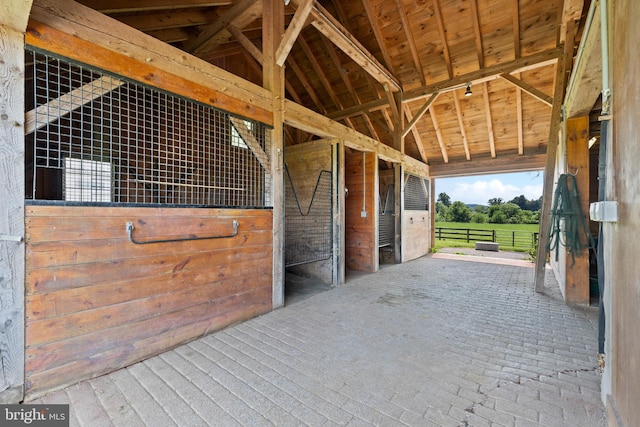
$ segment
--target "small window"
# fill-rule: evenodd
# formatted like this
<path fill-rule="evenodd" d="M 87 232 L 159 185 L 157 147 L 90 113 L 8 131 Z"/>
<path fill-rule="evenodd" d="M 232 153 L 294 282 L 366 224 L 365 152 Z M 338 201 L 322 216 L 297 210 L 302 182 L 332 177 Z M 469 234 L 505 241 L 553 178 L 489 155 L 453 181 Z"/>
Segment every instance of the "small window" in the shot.
<path fill-rule="evenodd" d="M 67 201 L 92 202 L 111 202 L 112 184 L 112 167 L 111 163 L 98 161 L 72 158 L 65 158 L 64 167 L 64 199 Z"/>
<path fill-rule="evenodd" d="M 244 139 L 233 124 L 231 127 L 231 142 L 232 146 L 239 147 L 239 148 L 248 149 L 248 147 Z M 246 127 L 246 132 L 253 132 L 253 123 L 249 121 L 243 120 L 242 122 Z"/>

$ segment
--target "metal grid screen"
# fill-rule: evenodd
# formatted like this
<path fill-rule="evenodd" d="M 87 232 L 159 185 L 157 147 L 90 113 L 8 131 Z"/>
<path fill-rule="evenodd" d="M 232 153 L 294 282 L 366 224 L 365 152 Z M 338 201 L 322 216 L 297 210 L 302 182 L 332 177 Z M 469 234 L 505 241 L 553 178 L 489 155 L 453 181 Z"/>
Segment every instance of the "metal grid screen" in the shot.
<path fill-rule="evenodd" d="M 379 247 L 389 246 L 393 246 L 394 242 L 394 231 L 395 227 L 394 208 L 394 185 L 389 185 L 384 196 L 381 193 L 379 200 Z"/>
<path fill-rule="evenodd" d="M 26 50 L 27 111 L 26 116 L 27 149 L 27 199 L 146 204 L 234 207 L 249 208 L 270 206 L 270 179 L 267 155 L 270 151 L 267 128 L 258 122 L 237 118 L 227 113 L 159 90 L 107 75 L 97 70 L 43 54 Z"/>
<path fill-rule="evenodd" d="M 324 170 L 320 172 L 309 205 L 305 211 L 301 206 L 289 173 L 285 168 L 285 266 L 287 267 L 329 259 L 332 253 L 332 187 L 331 172 Z"/>
<path fill-rule="evenodd" d="M 407 174 L 405 176 L 404 203 L 404 210 L 429 210 L 429 181 L 425 179 L 413 175 Z"/>

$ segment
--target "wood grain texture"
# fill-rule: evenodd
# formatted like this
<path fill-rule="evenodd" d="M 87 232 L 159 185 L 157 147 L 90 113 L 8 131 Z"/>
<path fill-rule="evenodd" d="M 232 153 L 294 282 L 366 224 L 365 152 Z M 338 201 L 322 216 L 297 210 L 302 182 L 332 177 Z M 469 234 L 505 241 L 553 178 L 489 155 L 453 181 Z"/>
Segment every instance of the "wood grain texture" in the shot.
<path fill-rule="evenodd" d="M 26 393 L 30 397 L 131 364 L 214 330 L 270 310 L 272 306 L 272 212 L 268 210 L 206 209 L 196 208 L 114 208 L 47 206 L 32 205 L 27 208 L 26 327 Z M 239 222 L 238 235 L 232 238 L 138 245 L 129 242 L 124 226 L 127 221 L 133 221 L 142 238 L 163 238 L 180 235 L 195 237 L 227 232 L 233 219 Z"/>
<path fill-rule="evenodd" d="M 345 261 L 347 269 L 374 272 L 378 270 L 377 216 L 378 184 L 376 157 L 374 153 L 355 153 L 346 155 L 345 162 L 345 187 L 349 190 L 345 202 Z M 363 218 L 360 213 L 366 209 L 367 216 Z"/>
<path fill-rule="evenodd" d="M 0 6 L 0 193 L 0 234 L 20 237 L 24 236 L 24 196 L 25 192 L 24 165 L 25 154 L 24 139 L 24 66 L 23 33 L 11 28 L 27 18 L 30 2 L 13 0 Z M 24 374 L 24 291 L 24 246 L 22 242 L 0 241 L 0 326 L 0 403 L 17 403 L 23 397 L 21 392 Z"/>

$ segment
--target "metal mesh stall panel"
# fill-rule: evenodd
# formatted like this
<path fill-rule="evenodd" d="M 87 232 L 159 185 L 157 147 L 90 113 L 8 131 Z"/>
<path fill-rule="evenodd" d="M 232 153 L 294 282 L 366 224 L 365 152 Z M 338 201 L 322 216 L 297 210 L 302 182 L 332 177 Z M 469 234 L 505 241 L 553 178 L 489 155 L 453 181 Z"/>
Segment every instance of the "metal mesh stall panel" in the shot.
<path fill-rule="evenodd" d="M 413 175 L 407 174 L 405 176 L 404 201 L 404 210 L 429 210 L 429 181 L 425 179 Z"/>
<path fill-rule="evenodd" d="M 330 171 L 320 171 L 309 205 L 305 212 L 301 206 L 288 170 L 285 166 L 286 173 L 285 178 L 285 266 L 287 267 L 329 259 L 332 254 L 332 183 Z"/>
<path fill-rule="evenodd" d="M 394 240 L 394 186 L 390 185 L 387 189 L 384 199 L 381 194 L 379 201 L 379 247 L 389 246 L 393 246 Z"/>
<path fill-rule="evenodd" d="M 270 141 L 266 126 L 257 122 L 235 117 L 226 112 L 80 65 L 37 52 L 26 51 L 26 86 L 27 95 L 26 132 L 28 179 L 27 199 L 62 200 L 73 202 L 92 202 L 239 207 L 267 207 L 270 179 L 267 167 Z"/>

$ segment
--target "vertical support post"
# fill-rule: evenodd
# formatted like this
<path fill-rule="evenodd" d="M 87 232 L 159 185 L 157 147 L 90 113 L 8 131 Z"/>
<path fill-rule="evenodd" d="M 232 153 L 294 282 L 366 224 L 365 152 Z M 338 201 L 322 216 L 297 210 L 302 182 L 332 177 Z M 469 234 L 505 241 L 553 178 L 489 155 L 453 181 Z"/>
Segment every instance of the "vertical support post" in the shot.
<path fill-rule="evenodd" d="M 273 219 L 273 264 L 272 275 L 273 285 L 272 300 L 273 308 L 284 306 L 284 177 L 283 173 L 284 125 L 284 68 L 277 65 L 277 59 L 276 52 L 284 32 L 284 4 L 282 0 L 264 0 L 263 7 L 263 86 L 272 93 L 274 127 L 271 136 L 271 163 L 272 185 Z"/>
<path fill-rule="evenodd" d="M 543 292 L 544 288 L 546 259 L 547 258 L 546 245 L 549 240 L 548 231 L 550 224 L 550 216 L 553 194 L 553 185 L 559 141 L 559 133 L 561 121 L 561 110 L 564 91 L 566 84 L 566 70 L 568 66 L 568 61 L 572 59 L 572 55 L 569 55 L 565 52 L 558 60 L 555 77 L 554 100 L 552 108 L 551 118 L 544 173 L 543 196 L 539 229 L 539 233 L 538 248 L 536 256 L 534 283 L 536 292 Z"/>
<path fill-rule="evenodd" d="M 24 36 L 32 2 L 23 0 L 4 0 L 0 6 L 0 88 L 0 201 L 0 235 L 5 235 L 23 237 L 25 232 L 24 221 L 25 177 L 24 113 L 25 109 L 24 88 Z M 0 404 L 19 403 L 24 397 L 24 366 L 25 362 L 24 349 L 24 296 L 25 250 L 23 241 L 0 241 L 0 323 L 2 330 L 0 337 Z"/>
<path fill-rule="evenodd" d="M 435 190 L 435 177 L 430 180 L 430 206 L 429 206 L 431 225 L 431 253 L 435 247 L 435 227 L 436 213 Z M 439 230 L 439 240 L 441 237 L 441 230 Z"/>
<path fill-rule="evenodd" d="M 567 168 L 570 174 L 575 174 L 576 183 L 579 193 L 581 210 L 585 216 L 588 212 L 589 198 L 589 151 L 588 147 L 589 131 L 589 116 L 567 119 L 566 129 L 567 153 Z M 566 268 L 565 293 L 566 303 L 588 305 L 590 297 L 589 286 L 589 254 L 587 249 L 580 254 L 575 254 L 575 261 L 571 267 L 571 262 L 567 262 Z"/>
<path fill-rule="evenodd" d="M 332 268 L 332 284 L 336 286 L 344 283 L 345 279 L 345 261 L 344 257 L 345 251 L 345 207 L 344 164 L 344 145 L 342 141 L 332 144 L 332 187 L 333 191 L 332 198 L 332 212 L 333 224 L 332 237 L 333 241 Z"/>
<path fill-rule="evenodd" d="M 403 177 L 402 165 L 399 163 L 394 163 L 394 263 L 398 264 L 402 262 L 402 214 L 404 206 L 403 187 L 404 182 Z"/>

